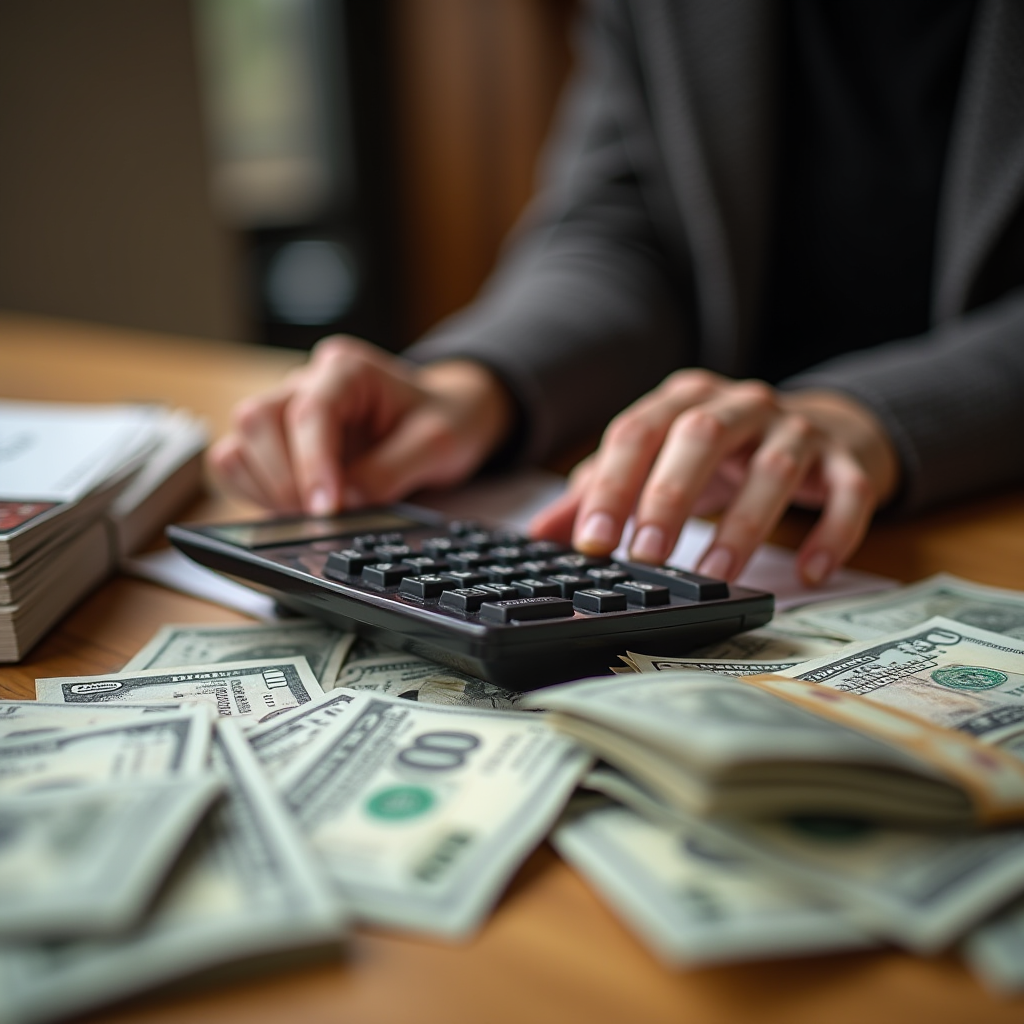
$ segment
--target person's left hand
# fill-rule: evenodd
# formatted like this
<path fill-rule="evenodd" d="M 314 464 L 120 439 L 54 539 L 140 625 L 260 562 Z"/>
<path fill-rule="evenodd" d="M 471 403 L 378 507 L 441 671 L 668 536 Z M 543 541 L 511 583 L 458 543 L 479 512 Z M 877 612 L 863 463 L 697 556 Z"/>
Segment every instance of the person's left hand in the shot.
<path fill-rule="evenodd" d="M 702 574 L 728 580 L 735 580 L 758 545 L 769 535 L 790 503 L 823 510 L 820 517 L 798 552 L 797 571 L 806 583 L 817 586 L 852 554 L 862 540 L 874 511 L 895 493 L 900 464 L 891 441 L 875 414 L 847 395 L 829 391 L 780 392 L 759 381 L 736 381 L 701 370 L 677 371 L 610 422 L 598 450 L 573 470 L 566 494 L 534 518 L 530 530 L 534 536 L 569 542 L 584 554 L 607 555 L 617 546 L 629 515 L 636 515 L 630 558 L 659 565 L 669 556 L 689 515 L 723 511 L 713 541 L 698 569 Z"/>

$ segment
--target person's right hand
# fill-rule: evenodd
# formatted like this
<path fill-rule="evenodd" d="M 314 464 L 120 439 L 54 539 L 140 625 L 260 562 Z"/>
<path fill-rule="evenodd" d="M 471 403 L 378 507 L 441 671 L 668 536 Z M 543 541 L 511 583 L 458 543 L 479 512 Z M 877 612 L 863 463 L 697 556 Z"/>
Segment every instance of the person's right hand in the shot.
<path fill-rule="evenodd" d="M 227 490 L 277 512 L 327 515 L 342 509 L 395 501 L 423 486 L 449 486 L 472 474 L 501 443 L 511 428 L 514 411 L 511 397 L 497 377 L 484 365 L 469 361 L 451 361 L 418 367 L 356 338 L 336 336 L 318 342 L 307 363 L 266 394 L 243 400 L 233 412 L 234 430 L 214 444 L 208 456 L 214 474 Z"/>

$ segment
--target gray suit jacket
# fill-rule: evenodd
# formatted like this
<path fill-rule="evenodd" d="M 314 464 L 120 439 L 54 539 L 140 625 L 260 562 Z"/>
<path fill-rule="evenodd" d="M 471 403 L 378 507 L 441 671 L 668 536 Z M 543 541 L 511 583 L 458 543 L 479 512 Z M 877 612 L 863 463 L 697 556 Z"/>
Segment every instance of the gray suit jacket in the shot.
<path fill-rule="evenodd" d="M 766 0 L 595 0 L 582 27 L 579 69 L 568 90 L 545 163 L 544 186 L 507 246 L 501 265 L 474 304 L 447 321 L 406 353 L 417 361 L 469 356 L 493 367 L 511 387 L 526 414 L 525 457 L 539 460 L 586 436 L 594 436 L 616 412 L 679 367 L 703 366 L 734 377 L 748 374 L 766 250 L 776 119 L 774 5 Z M 930 331 L 829 360 L 783 383 L 783 387 L 826 387 L 846 392 L 872 408 L 889 430 L 902 460 L 904 483 L 898 504 L 911 509 L 1024 476 L 1024 4 L 1017 0 L 980 0 L 953 125 L 940 205 Z"/>

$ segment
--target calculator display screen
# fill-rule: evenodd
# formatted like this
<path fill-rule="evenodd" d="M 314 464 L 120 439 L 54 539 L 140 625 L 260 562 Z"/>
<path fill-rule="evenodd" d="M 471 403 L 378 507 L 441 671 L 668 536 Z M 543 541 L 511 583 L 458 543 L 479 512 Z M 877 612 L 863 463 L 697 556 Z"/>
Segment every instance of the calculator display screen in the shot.
<path fill-rule="evenodd" d="M 386 511 L 374 511 L 326 518 L 316 518 L 227 525 L 208 527 L 206 532 L 229 543 L 250 549 L 255 548 L 312 541 L 342 535 L 404 530 L 419 527 L 423 523 Z"/>

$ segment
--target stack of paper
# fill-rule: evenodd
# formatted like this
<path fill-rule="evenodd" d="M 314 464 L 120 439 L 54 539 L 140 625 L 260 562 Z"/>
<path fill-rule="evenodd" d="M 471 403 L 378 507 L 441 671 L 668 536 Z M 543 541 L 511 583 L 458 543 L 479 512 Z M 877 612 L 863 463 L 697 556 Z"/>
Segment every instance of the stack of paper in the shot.
<path fill-rule="evenodd" d="M 204 426 L 186 413 L 149 405 L 77 405 L 0 401 L 0 662 L 18 660 L 80 598 L 102 580 L 117 559 L 137 549 L 197 488 L 200 478 L 199 456 L 207 440 Z"/>

